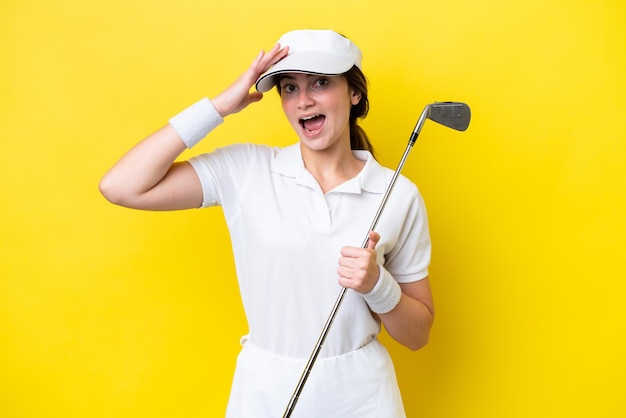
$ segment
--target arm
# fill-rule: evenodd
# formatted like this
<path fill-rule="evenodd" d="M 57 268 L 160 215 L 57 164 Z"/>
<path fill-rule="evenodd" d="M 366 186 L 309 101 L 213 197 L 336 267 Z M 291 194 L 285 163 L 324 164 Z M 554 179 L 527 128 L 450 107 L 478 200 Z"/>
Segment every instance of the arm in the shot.
<path fill-rule="evenodd" d="M 428 341 L 434 318 L 434 306 L 428 278 L 416 282 L 399 285 L 401 292 L 398 302 L 386 312 L 377 314 L 388 332 L 395 340 L 412 350 L 416 350 L 424 346 Z M 368 296 L 383 277 L 376 261 L 375 247 L 380 238 L 379 234 L 372 231 L 369 236 L 368 248 L 344 247 L 341 252 L 338 271 L 340 284 L 345 287 L 350 288 L 363 295 L 369 305 Z M 386 280 L 395 280 L 389 276 Z"/>
<path fill-rule="evenodd" d="M 186 149 L 187 145 L 172 126 L 169 124 L 147 137 L 132 148 L 105 174 L 99 185 L 101 193 L 112 203 L 137 209 L 156 210 L 173 210 L 200 207 L 203 197 L 200 182 L 192 167 L 186 162 L 175 163 L 176 158 Z M 280 49 L 278 44 L 265 54 L 262 50 L 246 72 L 241 75 L 234 83 L 210 102 L 222 118 L 240 111 L 250 104 L 261 100 L 262 93 L 249 91 L 258 77 L 287 54 L 287 48 Z"/>
<path fill-rule="evenodd" d="M 397 341 L 412 350 L 417 350 L 427 344 L 429 340 L 430 332 L 434 319 L 434 306 L 428 278 L 425 278 L 419 281 L 400 285 L 402 292 L 400 301 L 396 307 L 387 313 L 383 314 L 378 314 L 388 333 Z"/>

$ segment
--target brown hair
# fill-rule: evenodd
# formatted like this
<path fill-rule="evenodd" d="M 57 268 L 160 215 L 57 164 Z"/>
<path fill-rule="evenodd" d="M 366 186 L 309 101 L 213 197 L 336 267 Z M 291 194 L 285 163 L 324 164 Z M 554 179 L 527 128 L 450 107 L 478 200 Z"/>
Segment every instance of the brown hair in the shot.
<path fill-rule="evenodd" d="M 367 150 L 374 156 L 374 149 L 366 133 L 361 126 L 358 125 L 358 120 L 366 117 L 369 111 L 369 102 L 367 92 L 367 81 L 364 74 L 357 66 L 353 66 L 349 71 L 342 75 L 347 81 L 350 88 L 362 96 L 358 104 L 352 106 L 349 119 L 350 125 L 350 135 L 351 149 L 356 150 Z"/>
<path fill-rule="evenodd" d="M 369 110 L 369 102 L 367 92 L 367 81 L 364 74 L 357 66 L 353 66 L 351 69 L 341 75 L 346 79 L 349 88 L 353 90 L 361 96 L 359 103 L 352 106 L 349 119 L 350 129 L 350 145 L 352 150 L 368 150 L 374 157 L 374 149 L 366 133 L 361 126 L 358 125 L 358 120 L 366 117 Z M 276 81 L 276 86 L 279 96 L 281 93 L 280 82 L 280 75 Z"/>

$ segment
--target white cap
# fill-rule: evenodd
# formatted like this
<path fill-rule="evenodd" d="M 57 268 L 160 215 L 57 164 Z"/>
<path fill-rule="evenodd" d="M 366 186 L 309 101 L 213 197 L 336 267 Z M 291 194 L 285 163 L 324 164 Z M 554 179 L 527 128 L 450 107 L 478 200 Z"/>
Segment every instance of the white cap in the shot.
<path fill-rule="evenodd" d="M 282 47 L 289 46 L 288 55 L 260 77 L 256 83 L 256 89 L 263 93 L 269 91 L 276 83 L 275 75 L 292 72 L 312 74 L 339 75 L 348 71 L 355 65 L 361 70 L 362 54 L 358 47 L 347 38 L 331 30 L 295 30 L 283 35 L 278 42 Z"/>

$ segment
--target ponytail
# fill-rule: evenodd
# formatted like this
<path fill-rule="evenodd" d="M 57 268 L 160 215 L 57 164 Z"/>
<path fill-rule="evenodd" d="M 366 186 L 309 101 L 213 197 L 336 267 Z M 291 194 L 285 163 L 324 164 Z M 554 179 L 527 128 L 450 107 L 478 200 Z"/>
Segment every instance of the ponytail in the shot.
<path fill-rule="evenodd" d="M 367 94 L 367 81 L 361 70 L 354 65 L 349 71 L 343 74 L 347 81 L 350 88 L 362 96 L 358 104 L 352 106 L 350 113 L 350 141 L 351 149 L 356 150 L 365 150 L 370 152 L 374 157 L 374 149 L 366 133 L 361 126 L 358 125 L 358 120 L 366 117 L 369 110 L 369 102 Z"/>
<path fill-rule="evenodd" d="M 360 126 L 355 121 L 350 123 L 350 144 L 352 150 L 364 150 L 369 151 L 374 156 L 374 150 L 364 129 Z"/>

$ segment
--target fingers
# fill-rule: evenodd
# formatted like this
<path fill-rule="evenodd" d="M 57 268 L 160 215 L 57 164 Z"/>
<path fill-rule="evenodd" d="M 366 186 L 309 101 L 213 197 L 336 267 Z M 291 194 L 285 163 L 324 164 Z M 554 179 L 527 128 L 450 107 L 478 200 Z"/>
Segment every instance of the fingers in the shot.
<path fill-rule="evenodd" d="M 216 108 L 222 117 L 241 111 L 249 105 L 262 99 L 263 95 L 258 92 L 249 92 L 260 76 L 288 54 L 288 47 L 281 48 L 280 44 L 276 44 L 268 52 L 260 51 L 253 61 L 249 68 L 242 74 L 225 90 L 212 100 L 213 104 Z"/>
<path fill-rule="evenodd" d="M 339 259 L 337 272 L 339 276 L 339 282 L 342 286 L 353 289 L 361 293 L 366 293 L 372 289 L 375 285 L 379 275 L 379 270 L 377 260 L 377 255 L 375 248 L 380 239 L 380 235 L 378 233 L 371 231 L 368 236 L 369 239 L 365 248 L 360 248 L 347 246 L 341 249 L 341 256 Z"/>
<path fill-rule="evenodd" d="M 359 255 L 364 253 L 363 250 L 374 250 L 380 239 L 380 234 L 375 231 L 370 231 L 368 235 L 368 239 L 367 244 L 365 248 L 361 248 L 348 246 L 341 248 L 341 255 L 345 257 L 352 257 L 356 258 L 360 256 Z M 375 251 L 373 254 L 375 255 Z"/>
<path fill-rule="evenodd" d="M 264 68 L 262 72 L 266 72 L 269 68 L 288 55 L 289 46 L 281 48 L 281 44 L 276 43 L 273 48 L 266 53 L 263 54 L 261 62 Z"/>
<path fill-rule="evenodd" d="M 288 47 L 282 48 L 280 44 L 276 43 L 268 52 L 261 51 L 254 60 L 250 68 L 252 74 L 250 75 L 256 80 L 257 78 L 268 70 L 279 61 L 286 57 L 288 53 Z"/>

